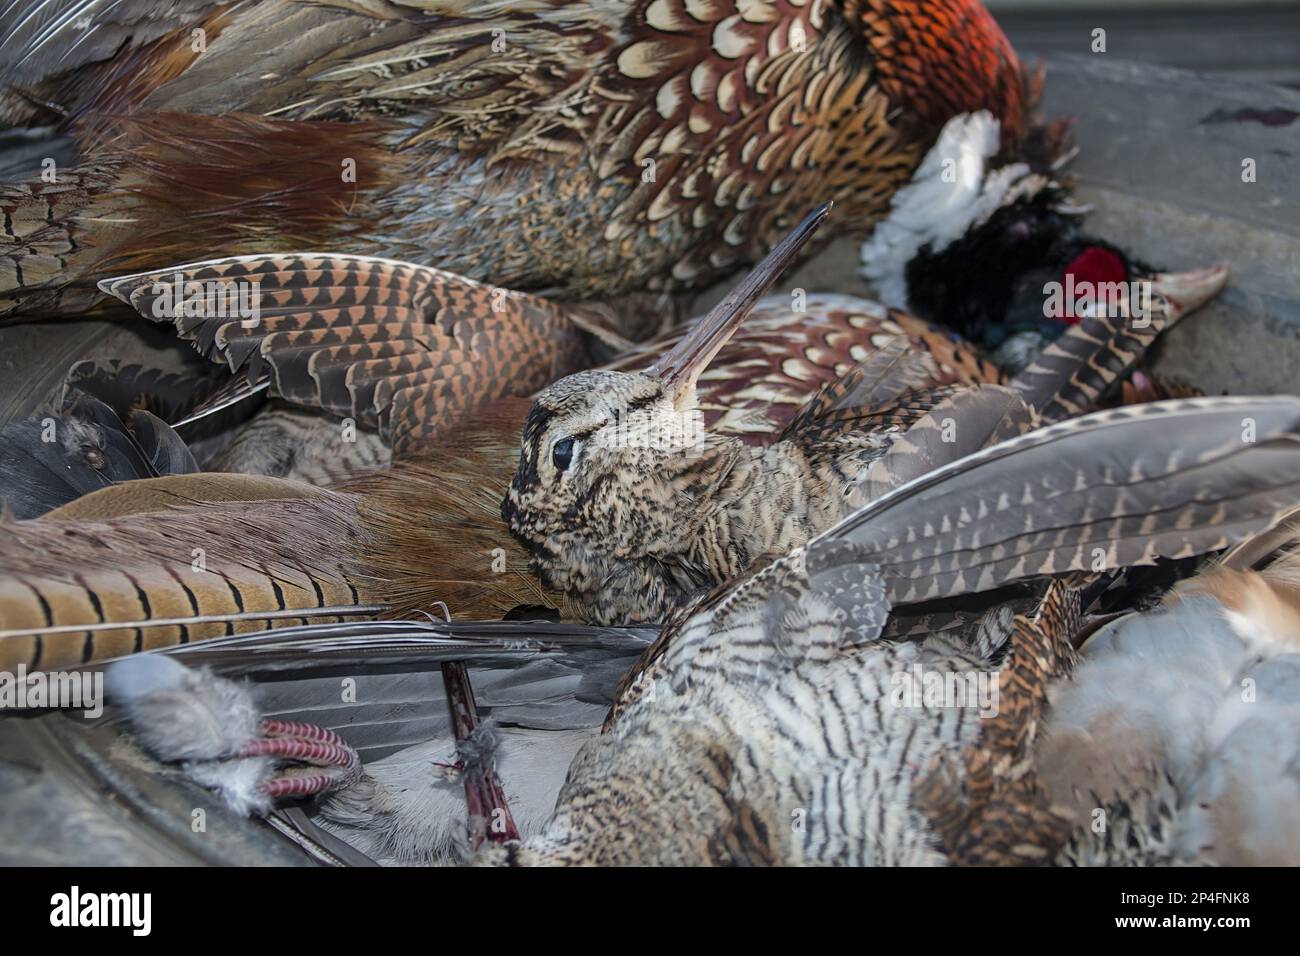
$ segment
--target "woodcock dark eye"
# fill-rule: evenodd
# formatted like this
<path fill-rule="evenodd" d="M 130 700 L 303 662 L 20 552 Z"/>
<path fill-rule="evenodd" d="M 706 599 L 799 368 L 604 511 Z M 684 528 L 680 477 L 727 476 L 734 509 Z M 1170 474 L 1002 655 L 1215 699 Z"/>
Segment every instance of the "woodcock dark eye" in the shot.
<path fill-rule="evenodd" d="M 558 470 L 565 471 L 571 463 L 574 445 L 574 438 L 564 438 L 556 443 L 553 447 L 552 455 L 553 463 Z"/>

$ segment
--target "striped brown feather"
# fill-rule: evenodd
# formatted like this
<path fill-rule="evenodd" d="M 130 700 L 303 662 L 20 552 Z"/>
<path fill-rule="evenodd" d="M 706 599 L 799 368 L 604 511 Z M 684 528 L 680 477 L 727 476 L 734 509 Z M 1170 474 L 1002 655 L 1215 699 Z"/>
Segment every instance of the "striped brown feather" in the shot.
<path fill-rule="evenodd" d="M 842 538 L 860 541 L 879 556 L 894 606 L 986 590 L 1014 579 L 1153 563 L 1156 557 L 1177 558 L 1222 548 L 1282 516 L 1300 490 L 1294 458 L 1300 451 L 1300 404 L 1292 397 L 1278 396 L 1170 401 L 1104 411 L 1024 435 L 936 469 L 878 499 L 823 537 L 830 542 Z"/>
<path fill-rule="evenodd" d="M 1069 328 L 1011 382 L 1035 411 L 1044 425 L 1065 420 L 1096 408 L 1105 392 L 1141 359 L 1160 334 L 1217 293 L 1227 281 L 1227 269 L 1219 267 L 1178 274 L 1159 275 L 1145 281 L 1151 296 L 1144 315 L 1125 289 L 1114 306 Z"/>
<path fill-rule="evenodd" d="M 73 504 L 77 511 L 30 521 L 8 522 L 0 549 L 0 665 L 52 668 L 78 664 L 141 650 L 314 620 L 337 621 L 338 615 L 311 615 L 311 609 L 354 606 L 370 600 L 357 585 L 347 562 L 362 538 L 354 498 L 300 485 L 296 496 L 241 500 L 203 501 L 222 476 L 196 474 L 113 486 Z M 125 490 L 131 494 L 118 516 L 109 498 Z M 188 619 L 220 615 L 219 621 L 186 620 L 164 625 L 166 619 Z M 272 494 L 286 494 L 288 482 L 270 485 Z M 246 476 L 230 476 L 241 489 L 249 487 Z M 257 615 L 300 610 L 303 614 L 273 617 Z M 81 629 L 107 623 L 130 625 L 117 628 Z"/>
<path fill-rule="evenodd" d="M 499 289 L 431 268 L 396 261 L 357 256 L 306 253 L 221 259 L 104 281 L 100 286 L 152 319 L 173 321 L 181 335 L 207 356 L 255 378 L 265 362 L 271 372 L 275 393 L 295 402 L 325 410 L 380 430 L 400 455 L 435 439 L 487 401 L 514 395 L 526 395 L 579 366 L 585 354 L 582 337 L 562 307 L 536 297 Z M 168 315 L 167 292 L 178 284 L 176 277 L 203 293 L 191 314 Z M 257 304 L 258 319 L 245 322 L 222 307 L 219 289 L 235 289 Z"/>
<path fill-rule="evenodd" d="M 1012 621 L 1011 646 L 1006 664 L 998 672 L 999 699 L 998 714 L 982 721 L 977 739 L 965 749 L 953 767 L 940 757 L 913 791 L 913 802 L 925 813 L 951 863 L 961 865 L 1019 865 L 1045 863 L 1066 840 L 1071 826 L 1067 818 L 1053 809 L 1033 770 L 1032 751 L 1048 710 L 1047 689 L 1053 681 L 1071 674 L 1076 658 L 1072 640 L 1082 624 L 1078 591 L 1063 582 L 1053 581 L 1033 618 L 1018 614 Z"/>

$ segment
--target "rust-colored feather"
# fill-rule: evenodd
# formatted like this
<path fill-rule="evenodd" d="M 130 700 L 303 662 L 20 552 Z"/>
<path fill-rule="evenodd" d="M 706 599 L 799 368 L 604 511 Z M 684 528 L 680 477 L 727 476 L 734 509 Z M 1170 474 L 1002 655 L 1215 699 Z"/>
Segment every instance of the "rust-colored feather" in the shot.
<path fill-rule="evenodd" d="M 53 184 L 39 180 L 0 188 L 0 208 L 8 215 L 0 249 L 0 315 L 66 313 L 89 307 L 98 297 L 91 290 L 66 284 L 86 274 L 95 277 L 201 259 L 217 248 L 229 253 L 252 253 L 277 248 L 308 248 L 344 241 L 373 227 L 378 212 L 372 199 L 402 173 L 402 162 L 383 146 L 384 124 L 278 120 L 248 115 L 199 116 L 185 113 L 151 113 L 113 118 L 114 135 L 95 147 L 84 163 L 73 169 L 56 169 Z"/>
<path fill-rule="evenodd" d="M 354 256 L 305 253 L 221 259 L 105 281 L 102 287 L 154 320 L 169 320 L 207 356 L 255 379 L 265 363 L 273 377 L 276 393 L 292 401 L 343 416 L 382 432 L 399 456 L 431 443 L 487 402 L 511 395 L 527 395 L 579 366 L 586 354 L 581 334 L 562 307 L 539 298 L 477 283 L 442 271 L 396 261 Z M 242 313 L 221 296 L 231 293 L 256 304 Z M 193 291 L 195 309 L 175 307 Z"/>
<path fill-rule="evenodd" d="M 950 862 L 959 865 L 1021 865 L 1046 863 L 1069 835 L 1070 823 L 1062 813 L 1052 808 L 1032 766 L 1033 747 L 1047 711 L 1047 689 L 1052 682 L 1070 674 L 1076 658 L 1071 641 L 1081 622 L 1078 592 L 1059 580 L 1051 583 L 1034 618 L 1017 615 L 1013 620 L 1010 652 L 1006 664 L 998 671 L 999 713 L 981 722 L 978 739 L 966 749 L 954 767 L 939 759 L 928 769 L 912 798 L 929 819 Z"/>
<path fill-rule="evenodd" d="M 476 414 L 474 423 L 454 433 L 424 458 L 398 464 L 388 472 L 356 480 L 347 489 L 360 496 L 359 517 L 368 532 L 366 551 L 359 558 L 368 591 L 392 606 L 393 617 L 408 617 L 425 613 L 437 603 L 445 604 L 453 618 L 498 619 L 522 604 L 558 609 L 565 620 L 575 617 L 564 594 L 544 588 L 530 570 L 528 556 L 508 533 L 501 517 L 501 498 L 518 457 L 519 424 L 527 414 L 529 401 L 516 399 L 493 403 Z"/>
<path fill-rule="evenodd" d="M 972 0 L 844 0 L 844 17 L 863 26 L 881 84 L 893 102 L 906 108 L 915 117 L 936 125 L 954 115 L 986 109 L 1002 119 L 1003 147 L 1015 146 L 1023 134 L 1034 91 L 1033 76 L 1026 76 L 1011 45 L 982 2 Z"/>
<path fill-rule="evenodd" d="M 116 121 L 121 132 L 93 153 L 97 160 L 119 162 L 125 174 L 118 185 L 135 225 L 127 241 L 101 253 L 91 270 L 98 275 L 192 260 L 219 249 L 229 253 L 249 253 L 274 248 L 306 248 L 339 241 L 372 227 L 379 213 L 372 198 L 403 174 L 402 162 L 386 148 L 387 125 L 381 122 L 289 121 L 236 113 L 214 116 L 161 112 L 135 115 Z"/>

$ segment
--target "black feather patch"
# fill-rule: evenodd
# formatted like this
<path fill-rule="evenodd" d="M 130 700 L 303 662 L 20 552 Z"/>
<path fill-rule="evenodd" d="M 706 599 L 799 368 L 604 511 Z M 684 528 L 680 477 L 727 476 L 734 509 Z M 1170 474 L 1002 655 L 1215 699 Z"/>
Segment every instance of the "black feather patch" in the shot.
<path fill-rule="evenodd" d="M 88 396 L 76 395 L 66 414 L 14 423 L 0 431 L 0 500 L 16 518 L 33 518 L 106 486 L 126 480 L 195 472 L 199 470 L 186 445 L 168 425 L 146 411 L 135 411 L 130 417 L 130 429 L 107 404 Z"/>
<path fill-rule="evenodd" d="M 1031 330 L 1040 332 L 1050 341 L 1067 328 L 1067 323 L 1043 316 L 1044 283 L 1061 279 L 1064 268 L 1086 247 L 1105 248 L 1121 258 L 1131 276 L 1155 271 L 1106 241 L 1084 234 L 1077 215 L 1057 211 L 1064 195 L 1057 189 L 1044 189 L 1033 197 L 998 209 L 988 220 L 939 252 L 925 246 L 908 264 L 906 271 L 909 307 L 920 316 L 953 329 L 966 339 L 993 350 L 1013 332 Z"/>

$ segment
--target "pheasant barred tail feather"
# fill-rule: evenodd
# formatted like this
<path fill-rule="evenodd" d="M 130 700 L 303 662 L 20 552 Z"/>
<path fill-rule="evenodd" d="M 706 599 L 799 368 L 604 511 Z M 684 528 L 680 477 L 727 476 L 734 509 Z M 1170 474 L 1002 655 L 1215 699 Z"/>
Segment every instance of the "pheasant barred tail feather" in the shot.
<path fill-rule="evenodd" d="M 98 491 L 40 520 L 6 522 L 0 541 L 0 665 L 47 669 L 86 663 L 149 649 L 316 620 L 331 621 L 357 613 L 378 614 L 345 560 L 364 533 L 357 523 L 355 498 L 273 479 L 200 474 L 131 482 Z"/>
<path fill-rule="evenodd" d="M 1178 558 L 1223 548 L 1280 519 L 1292 506 L 1298 487 L 1294 457 L 1300 450 L 1300 405 L 1295 398 L 1276 396 L 1167 401 L 1100 412 L 1016 438 L 936 469 L 883 496 L 821 537 L 829 543 L 846 538 L 866 545 L 879 559 L 895 606 L 986 590 L 1012 579 L 1151 563 L 1158 557 Z"/>
<path fill-rule="evenodd" d="M 1012 380 L 1011 385 L 1020 391 L 1043 424 L 1055 423 L 1095 409 L 1105 392 L 1136 363 L 1161 333 L 1219 293 L 1228 280 L 1228 270 L 1223 267 L 1211 267 L 1188 272 L 1156 275 L 1145 281 L 1149 286 L 1151 300 L 1143 305 L 1130 301 L 1125 291 L 1112 313 L 1088 318 L 1068 329 Z"/>

